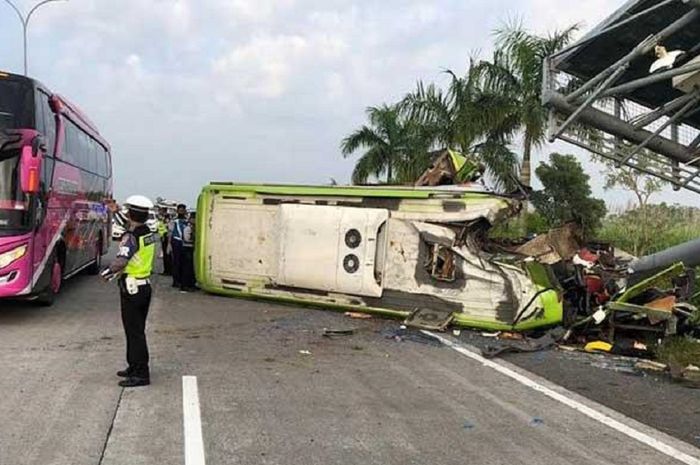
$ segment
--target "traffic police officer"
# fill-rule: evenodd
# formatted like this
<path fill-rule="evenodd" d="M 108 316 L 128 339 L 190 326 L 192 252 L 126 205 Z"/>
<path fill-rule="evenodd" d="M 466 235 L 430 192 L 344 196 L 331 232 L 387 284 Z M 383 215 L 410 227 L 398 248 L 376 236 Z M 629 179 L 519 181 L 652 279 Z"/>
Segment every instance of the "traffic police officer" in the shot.
<path fill-rule="evenodd" d="M 182 287 L 182 283 L 184 267 L 183 254 L 183 238 L 184 230 L 187 225 L 187 210 L 184 204 L 177 205 L 177 216 L 171 223 L 171 228 L 169 232 L 169 236 L 172 254 L 172 265 L 173 287 Z"/>
<path fill-rule="evenodd" d="M 149 211 L 154 204 L 145 196 L 135 195 L 128 198 L 126 202 L 130 227 L 123 237 L 116 258 L 110 266 L 101 273 L 102 277 L 108 280 L 118 277 L 120 291 L 122 320 L 126 337 L 126 356 L 128 367 L 116 374 L 124 379 L 118 383 L 123 387 L 144 386 L 150 384 L 149 356 L 145 332 L 146 320 L 150 304 L 152 291 L 150 281 L 158 238 L 156 234 L 152 234 L 146 223 Z"/>

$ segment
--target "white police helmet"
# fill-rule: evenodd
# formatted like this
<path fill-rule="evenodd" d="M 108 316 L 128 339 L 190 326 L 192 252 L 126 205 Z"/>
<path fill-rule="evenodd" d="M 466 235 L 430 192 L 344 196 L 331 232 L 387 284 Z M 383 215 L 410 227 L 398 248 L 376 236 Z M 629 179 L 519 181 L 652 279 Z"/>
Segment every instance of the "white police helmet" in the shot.
<path fill-rule="evenodd" d="M 147 212 L 155 206 L 152 201 L 146 197 L 141 195 L 132 195 L 125 200 L 125 205 L 129 210 L 133 210 L 138 211 Z"/>

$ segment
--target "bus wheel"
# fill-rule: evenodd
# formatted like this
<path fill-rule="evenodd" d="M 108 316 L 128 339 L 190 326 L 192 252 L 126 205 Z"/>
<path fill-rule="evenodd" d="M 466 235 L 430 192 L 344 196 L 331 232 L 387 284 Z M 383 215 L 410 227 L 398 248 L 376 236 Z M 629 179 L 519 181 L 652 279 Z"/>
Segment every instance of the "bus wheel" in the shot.
<path fill-rule="evenodd" d="M 49 306 L 53 305 L 56 296 L 60 291 L 62 283 L 62 267 L 55 252 L 54 251 L 49 261 L 50 278 L 48 286 L 40 293 L 37 299 L 37 303 L 42 306 Z"/>
<path fill-rule="evenodd" d="M 90 275 L 97 275 L 101 271 L 102 265 L 102 240 L 100 239 L 97 243 L 95 249 L 95 255 L 93 263 L 87 268 L 87 273 Z"/>

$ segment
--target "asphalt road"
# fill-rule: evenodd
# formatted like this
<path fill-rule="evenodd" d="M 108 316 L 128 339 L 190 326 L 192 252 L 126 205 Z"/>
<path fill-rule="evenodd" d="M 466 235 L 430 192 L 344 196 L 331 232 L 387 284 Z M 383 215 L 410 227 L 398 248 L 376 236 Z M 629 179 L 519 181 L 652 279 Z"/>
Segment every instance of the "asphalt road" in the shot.
<path fill-rule="evenodd" d="M 68 283 L 56 306 L 46 309 L 24 304 L 0 303 L 0 465 L 101 465 L 180 464 L 184 462 L 182 376 L 197 376 L 206 464 L 465 464 L 672 464 L 681 462 L 444 346 L 412 341 L 401 342 L 386 336 L 398 323 L 378 320 L 355 320 L 334 313 L 237 300 L 202 294 L 180 294 L 158 276 L 149 322 L 153 383 L 150 387 L 123 390 L 117 386 L 116 370 L 123 368 L 124 349 L 116 286 L 82 275 Z M 698 449 L 621 417 L 621 421 L 690 456 L 700 457 Z M 354 335 L 329 338 L 322 336 L 323 328 L 354 329 Z M 595 412 L 605 408 L 590 403 Z"/>

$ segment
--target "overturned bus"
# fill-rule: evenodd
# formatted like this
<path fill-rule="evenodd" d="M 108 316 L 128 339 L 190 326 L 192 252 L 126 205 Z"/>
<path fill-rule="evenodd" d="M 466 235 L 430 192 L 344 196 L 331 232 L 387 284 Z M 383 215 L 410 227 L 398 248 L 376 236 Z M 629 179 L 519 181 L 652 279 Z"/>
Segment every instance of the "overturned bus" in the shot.
<path fill-rule="evenodd" d="M 358 187 L 267 185 L 212 183 L 204 188 L 198 200 L 196 270 L 198 282 L 207 292 L 238 297 L 260 298 L 339 310 L 350 310 L 418 320 L 429 327 L 441 324 L 495 330 L 526 330 L 559 324 L 562 320 L 563 304 L 557 281 L 548 267 L 534 260 L 487 252 L 485 246 L 487 228 L 516 214 L 521 209 L 521 201 L 514 197 L 497 195 L 479 189 L 451 186 L 422 188 L 408 187 Z"/>

